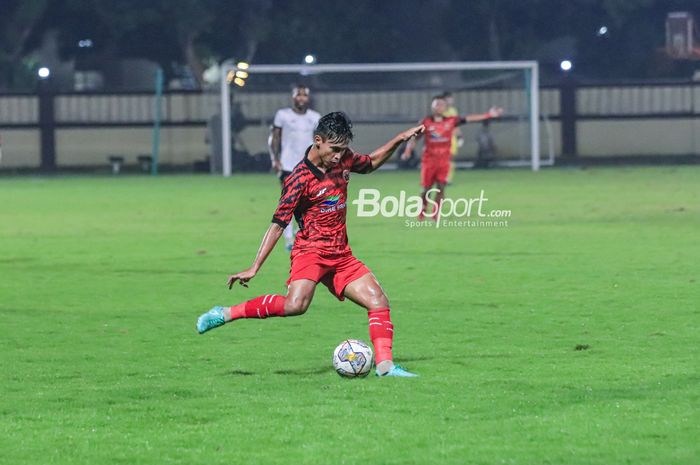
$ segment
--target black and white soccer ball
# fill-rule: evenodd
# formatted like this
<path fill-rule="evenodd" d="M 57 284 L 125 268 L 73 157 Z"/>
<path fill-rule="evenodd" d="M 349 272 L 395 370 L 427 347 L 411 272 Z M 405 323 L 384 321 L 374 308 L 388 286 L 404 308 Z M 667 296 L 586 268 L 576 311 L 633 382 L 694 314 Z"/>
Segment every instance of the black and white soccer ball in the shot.
<path fill-rule="evenodd" d="M 354 339 L 347 339 L 339 344 L 336 348 L 333 354 L 333 364 L 335 369 L 338 374 L 344 377 L 364 377 L 368 375 L 371 369 L 373 360 L 373 353 L 371 347 L 362 341 Z"/>

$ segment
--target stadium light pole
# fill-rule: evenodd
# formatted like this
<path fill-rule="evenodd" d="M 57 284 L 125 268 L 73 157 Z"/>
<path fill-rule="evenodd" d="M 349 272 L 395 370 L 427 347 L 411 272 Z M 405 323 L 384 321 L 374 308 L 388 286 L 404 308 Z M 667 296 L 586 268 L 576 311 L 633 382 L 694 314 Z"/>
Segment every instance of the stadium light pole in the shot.
<path fill-rule="evenodd" d="M 222 148 L 222 173 L 224 177 L 230 177 L 232 172 L 231 161 L 231 138 L 230 115 L 230 90 L 227 78 L 228 72 L 232 70 L 232 64 L 233 60 L 229 59 L 224 61 L 221 66 L 220 88 L 222 97 L 221 102 Z"/>
<path fill-rule="evenodd" d="M 231 81 L 240 87 L 245 86 L 245 80 L 248 76 L 248 63 L 241 61 L 235 64 L 233 59 L 228 59 L 222 62 L 220 79 L 221 105 L 222 145 L 222 174 L 226 177 L 230 177 L 232 173 L 231 147 L 231 121 L 230 104 L 231 94 L 229 84 L 229 75 L 231 75 Z"/>

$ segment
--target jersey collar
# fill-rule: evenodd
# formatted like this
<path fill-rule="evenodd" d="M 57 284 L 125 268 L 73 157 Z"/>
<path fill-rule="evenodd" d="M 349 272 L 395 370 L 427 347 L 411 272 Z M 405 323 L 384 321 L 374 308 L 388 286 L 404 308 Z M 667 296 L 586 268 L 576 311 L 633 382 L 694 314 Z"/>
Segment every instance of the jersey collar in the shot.
<path fill-rule="evenodd" d="M 304 158 L 304 162 L 310 171 L 314 174 L 317 179 L 323 179 L 325 173 L 322 171 L 308 159 L 308 155 L 312 146 L 309 146 L 306 150 Z"/>

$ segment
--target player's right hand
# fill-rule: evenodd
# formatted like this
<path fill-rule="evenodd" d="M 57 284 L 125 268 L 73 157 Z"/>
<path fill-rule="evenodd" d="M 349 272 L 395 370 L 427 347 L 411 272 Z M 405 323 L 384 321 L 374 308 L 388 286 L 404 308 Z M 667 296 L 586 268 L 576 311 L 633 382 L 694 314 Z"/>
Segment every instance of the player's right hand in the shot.
<path fill-rule="evenodd" d="M 272 160 L 272 171 L 278 175 L 281 171 L 282 169 L 281 162 L 278 160 Z"/>
<path fill-rule="evenodd" d="M 488 112 L 489 117 L 492 118 L 499 118 L 503 113 L 503 108 L 499 107 L 491 107 Z"/>
<path fill-rule="evenodd" d="M 406 141 L 412 138 L 414 138 L 420 135 L 424 132 L 425 128 L 426 127 L 422 124 L 419 125 L 411 128 L 405 131 L 400 134 L 400 138 L 404 141 Z"/>
<path fill-rule="evenodd" d="M 230 290 L 237 280 L 243 287 L 248 287 L 247 282 L 255 276 L 257 272 L 252 268 L 243 271 L 232 275 L 228 279 L 227 284 Z"/>

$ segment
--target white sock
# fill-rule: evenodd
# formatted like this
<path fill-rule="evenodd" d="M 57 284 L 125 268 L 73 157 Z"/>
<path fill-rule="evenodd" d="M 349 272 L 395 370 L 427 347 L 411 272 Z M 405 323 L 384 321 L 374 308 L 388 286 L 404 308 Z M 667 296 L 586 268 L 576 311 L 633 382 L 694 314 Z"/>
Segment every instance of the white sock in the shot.
<path fill-rule="evenodd" d="M 376 365 L 376 371 L 381 375 L 382 375 L 390 371 L 394 366 L 394 364 L 392 360 L 385 360 Z"/>

